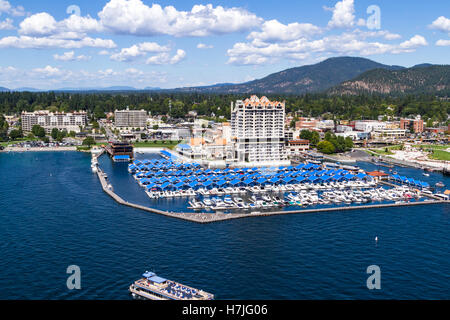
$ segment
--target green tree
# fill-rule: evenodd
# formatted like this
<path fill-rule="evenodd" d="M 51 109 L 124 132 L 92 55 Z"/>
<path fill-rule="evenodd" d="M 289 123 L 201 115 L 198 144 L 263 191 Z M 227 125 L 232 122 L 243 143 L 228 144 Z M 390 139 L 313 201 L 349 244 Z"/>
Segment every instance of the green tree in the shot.
<path fill-rule="evenodd" d="M 346 137 L 345 140 L 345 147 L 346 151 L 348 151 L 352 150 L 354 146 L 354 142 L 353 141 L 350 137 Z"/>
<path fill-rule="evenodd" d="M 317 147 L 319 151 L 325 154 L 333 154 L 335 151 L 336 150 L 334 146 L 331 142 L 327 141 L 322 141 L 318 143 Z"/>
<path fill-rule="evenodd" d="M 57 128 L 53 128 L 51 132 L 51 136 L 53 140 L 56 140 L 58 136 L 59 130 Z"/>
<path fill-rule="evenodd" d="M 39 138 L 44 138 L 46 134 L 45 130 L 42 126 L 38 125 L 34 125 L 32 128 L 32 131 L 33 135 Z"/>
<path fill-rule="evenodd" d="M 61 130 L 63 131 L 58 131 L 56 139 L 57 141 L 62 142 L 65 137 L 67 136 L 67 131 L 65 130 Z"/>
<path fill-rule="evenodd" d="M 159 129 L 159 125 L 155 124 L 154 126 L 153 124 L 153 130 L 158 130 Z"/>
<path fill-rule="evenodd" d="M 4 116 L 0 114 L 0 141 L 4 141 L 8 140 L 8 130 L 9 126 Z"/>
<path fill-rule="evenodd" d="M 88 137 L 84 139 L 82 143 L 84 145 L 90 147 L 96 143 L 93 137 Z"/>
<path fill-rule="evenodd" d="M 11 131 L 9 135 L 11 140 L 16 140 L 23 137 L 23 133 L 22 130 L 18 129 L 15 129 Z"/>

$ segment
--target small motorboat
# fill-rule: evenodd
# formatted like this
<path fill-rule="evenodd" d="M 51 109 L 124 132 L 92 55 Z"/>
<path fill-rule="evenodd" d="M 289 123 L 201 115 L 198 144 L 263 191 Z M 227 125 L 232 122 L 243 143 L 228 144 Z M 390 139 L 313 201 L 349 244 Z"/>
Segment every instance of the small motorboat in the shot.
<path fill-rule="evenodd" d="M 431 175 L 428 173 L 423 173 L 423 176 L 429 177 Z"/>
<path fill-rule="evenodd" d="M 441 188 L 445 187 L 445 184 L 443 182 L 439 182 L 435 184 L 435 186 Z"/>

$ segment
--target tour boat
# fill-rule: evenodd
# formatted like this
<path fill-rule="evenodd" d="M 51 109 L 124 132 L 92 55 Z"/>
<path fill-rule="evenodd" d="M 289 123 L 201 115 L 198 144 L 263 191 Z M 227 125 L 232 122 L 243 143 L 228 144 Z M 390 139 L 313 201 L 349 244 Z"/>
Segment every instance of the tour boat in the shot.
<path fill-rule="evenodd" d="M 213 294 L 169 280 L 163 278 L 156 275 L 155 273 L 146 271 L 142 276 L 143 277 L 130 285 L 129 290 L 134 299 L 142 298 L 140 299 L 159 300 L 213 300 L 214 296 Z"/>

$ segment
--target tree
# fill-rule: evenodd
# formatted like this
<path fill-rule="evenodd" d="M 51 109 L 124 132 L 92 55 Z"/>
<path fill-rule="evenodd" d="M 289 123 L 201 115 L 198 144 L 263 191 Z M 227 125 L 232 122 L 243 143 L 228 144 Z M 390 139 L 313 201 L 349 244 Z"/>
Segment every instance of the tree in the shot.
<path fill-rule="evenodd" d="M 345 140 L 345 145 L 346 151 L 348 151 L 352 150 L 354 146 L 354 142 L 353 141 L 350 137 L 346 137 Z"/>
<path fill-rule="evenodd" d="M 82 143 L 84 145 L 90 147 L 96 143 L 94 139 L 95 138 L 88 136 L 90 137 L 85 138 Z"/>
<path fill-rule="evenodd" d="M 23 137 L 23 133 L 22 130 L 16 129 L 15 129 L 11 131 L 9 135 L 11 140 L 16 140 Z"/>
<path fill-rule="evenodd" d="M 0 141 L 6 141 L 8 138 L 8 130 L 9 126 L 6 120 L 3 115 L 0 115 Z"/>
<path fill-rule="evenodd" d="M 38 125 L 34 125 L 32 128 L 32 131 L 33 135 L 39 138 L 44 138 L 46 134 L 45 130 L 42 126 Z"/>
<path fill-rule="evenodd" d="M 335 151 L 336 150 L 334 146 L 331 142 L 327 141 L 322 141 L 318 143 L 317 147 L 319 151 L 325 154 L 333 154 Z"/>
<path fill-rule="evenodd" d="M 155 124 L 154 126 L 153 124 L 153 130 L 155 130 L 155 131 L 159 129 L 159 125 Z"/>
<path fill-rule="evenodd" d="M 65 130 L 61 130 L 63 131 L 58 131 L 56 139 L 57 141 L 62 142 L 65 137 L 67 136 L 67 131 Z"/>
<path fill-rule="evenodd" d="M 53 128 L 51 132 L 51 136 L 53 140 L 56 140 L 58 136 L 59 130 L 57 128 Z"/>

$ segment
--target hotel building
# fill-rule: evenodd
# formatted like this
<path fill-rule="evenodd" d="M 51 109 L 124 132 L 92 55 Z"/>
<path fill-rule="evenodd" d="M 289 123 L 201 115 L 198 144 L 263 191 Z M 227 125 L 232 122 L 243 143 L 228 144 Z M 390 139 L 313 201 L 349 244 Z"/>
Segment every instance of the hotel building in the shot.
<path fill-rule="evenodd" d="M 407 130 L 411 130 L 415 133 L 422 133 L 424 130 L 424 122 L 419 115 L 414 119 L 401 119 L 400 122 L 400 129 Z"/>
<path fill-rule="evenodd" d="M 131 128 L 129 129 L 136 128 L 145 129 L 147 125 L 147 120 L 148 116 L 146 110 L 130 110 L 127 106 L 127 109 L 123 110 L 115 110 L 114 116 L 115 118 L 115 126 L 119 128 Z"/>
<path fill-rule="evenodd" d="M 30 133 L 34 125 L 39 125 L 45 129 L 47 134 L 51 133 L 52 129 L 56 128 L 60 130 L 65 130 L 68 132 L 73 131 L 77 133 L 81 131 L 80 128 L 86 126 L 87 122 L 87 114 L 85 111 L 81 111 L 69 113 L 61 112 L 51 112 L 47 110 L 42 111 L 28 112 L 22 112 L 21 116 L 22 130 L 25 133 Z"/>
<path fill-rule="evenodd" d="M 237 162 L 264 162 L 283 161 L 287 160 L 287 153 L 285 149 L 285 102 L 271 101 L 266 97 L 259 98 L 254 95 L 249 99 L 243 100 L 237 100 L 235 104 L 231 103 L 231 122 L 232 138 L 235 144 L 234 157 Z"/>

